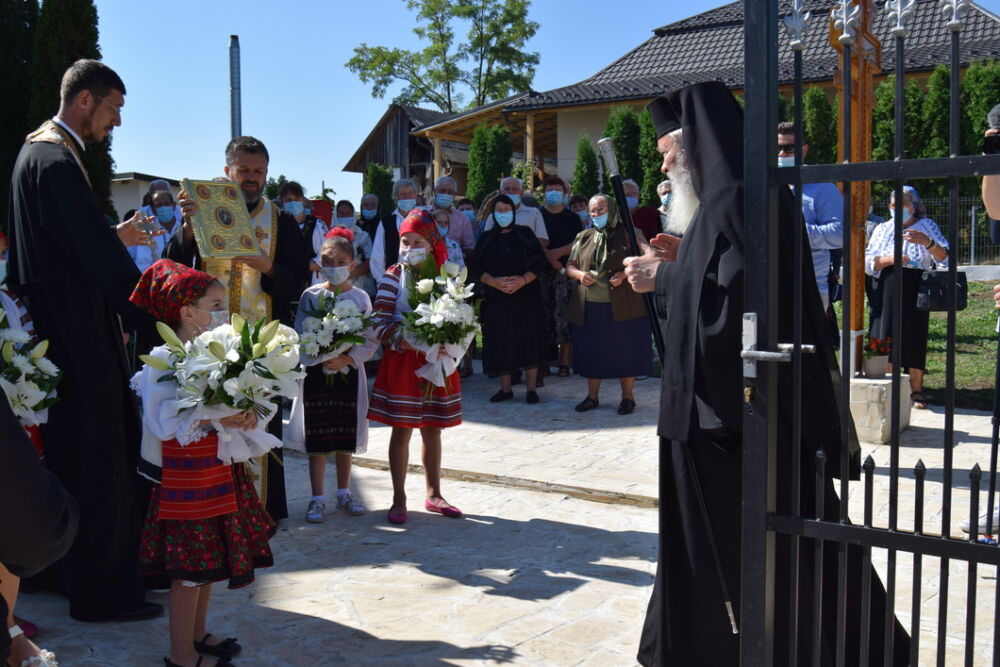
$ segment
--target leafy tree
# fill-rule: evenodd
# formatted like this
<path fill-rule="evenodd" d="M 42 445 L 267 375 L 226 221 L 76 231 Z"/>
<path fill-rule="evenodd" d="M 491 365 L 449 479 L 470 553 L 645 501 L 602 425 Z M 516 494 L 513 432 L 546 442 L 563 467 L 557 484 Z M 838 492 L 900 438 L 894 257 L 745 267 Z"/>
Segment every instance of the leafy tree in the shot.
<path fill-rule="evenodd" d="M 265 197 L 270 200 L 276 200 L 279 196 L 280 190 L 288 181 L 284 174 L 279 174 L 278 178 L 269 177 L 265 183 L 264 192 Z"/>
<path fill-rule="evenodd" d="M 838 127 L 834 110 L 822 88 L 815 86 L 810 86 L 803 95 L 803 132 L 810 147 L 806 160 L 806 164 L 826 164 L 836 162 L 837 155 Z"/>
<path fill-rule="evenodd" d="M 63 73 L 75 61 L 82 58 L 99 59 L 97 12 L 92 0 L 45 0 L 40 9 L 33 39 L 31 70 L 31 94 L 29 108 L 29 125 L 37 126 L 58 111 L 60 86 Z M 111 136 L 106 141 L 88 146 L 82 157 L 97 200 L 104 213 L 118 219 L 111 200 L 111 181 L 114 171 L 114 162 L 110 156 Z"/>
<path fill-rule="evenodd" d="M 875 161 L 895 159 L 895 76 L 890 74 L 876 89 L 873 116 L 873 133 L 872 156 Z M 913 80 L 907 82 L 904 88 L 904 158 L 920 157 L 924 140 L 921 125 L 924 93 Z M 893 189 L 892 183 L 883 181 L 873 184 L 873 196 L 876 201 L 887 200 Z"/>
<path fill-rule="evenodd" d="M 640 129 L 639 116 L 631 107 L 623 106 L 612 109 L 604 131 L 604 137 L 612 138 L 619 167 L 623 179 L 633 179 L 638 181 L 641 177 L 642 171 L 640 156 Z"/>
<path fill-rule="evenodd" d="M 365 194 L 372 193 L 378 197 L 380 217 L 390 214 L 395 207 L 392 196 L 393 180 L 393 172 L 391 167 L 372 162 L 367 165 L 366 173 L 363 178 L 363 190 Z"/>
<path fill-rule="evenodd" d="M 920 157 L 929 158 L 949 156 L 950 119 L 950 68 L 942 64 L 937 66 L 929 79 L 922 112 L 922 132 L 924 143 Z M 947 195 L 948 188 L 946 180 L 934 179 L 923 184 L 922 195 L 926 198 L 939 198 Z"/>
<path fill-rule="evenodd" d="M 649 110 L 644 110 L 639 116 L 640 135 L 639 148 L 639 155 L 641 172 L 639 181 L 641 189 L 640 205 L 660 207 L 660 199 L 656 189 L 658 184 L 665 178 L 660 171 L 662 157 L 657 149 L 657 140 L 655 128 Z"/>
<path fill-rule="evenodd" d="M 429 44 L 418 52 L 393 47 L 361 45 L 354 48 L 354 55 L 345 65 L 365 83 L 371 84 L 373 97 L 382 98 L 390 86 L 398 82 L 405 85 L 395 102 L 414 105 L 429 102 L 448 114 L 462 109 L 466 91 L 472 108 L 529 88 L 539 61 L 539 53 L 526 51 L 525 46 L 538 29 L 538 24 L 528 19 L 529 0 L 405 0 L 408 9 L 417 11 L 414 33 Z M 466 40 L 455 45 L 455 30 L 461 26 L 467 26 Z"/>
<path fill-rule="evenodd" d="M 475 129 L 469 148 L 469 165 L 466 190 L 466 196 L 480 205 L 485 196 L 498 189 L 500 180 L 503 175 L 510 173 L 513 151 L 509 129 L 498 125 L 480 124 Z"/>
<path fill-rule="evenodd" d="M 6 217 L 9 192 L 9 184 L 15 160 L 27 134 L 34 128 L 29 124 L 28 107 L 25 103 L 24 94 L 31 90 L 30 61 L 35 26 L 38 14 L 38 0 L 0 0 L 0 34 L 3 38 L 0 42 L 0 69 L 4 74 L 5 84 L 9 91 L 16 91 L 21 94 L 10 94 L 0 97 L 0 127 L 4 128 L 0 134 L 0 185 L 0 222 Z"/>
<path fill-rule="evenodd" d="M 965 117 L 965 122 L 962 130 L 963 142 L 963 152 L 967 154 L 978 155 L 983 135 L 987 128 L 987 112 L 1000 101 L 1000 64 L 996 61 L 982 61 L 970 64 L 966 72 L 962 96 L 962 107 Z"/>
<path fill-rule="evenodd" d="M 578 140 L 576 162 L 572 180 L 573 186 L 573 193 L 581 195 L 588 199 L 599 192 L 600 182 L 598 171 L 598 158 L 591 140 L 588 135 L 582 134 Z"/>

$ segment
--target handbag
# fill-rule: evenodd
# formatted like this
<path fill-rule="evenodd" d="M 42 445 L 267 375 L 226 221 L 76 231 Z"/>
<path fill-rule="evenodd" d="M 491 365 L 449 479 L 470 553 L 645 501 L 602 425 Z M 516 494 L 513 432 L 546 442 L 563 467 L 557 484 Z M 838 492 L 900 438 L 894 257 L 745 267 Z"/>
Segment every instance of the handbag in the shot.
<path fill-rule="evenodd" d="M 918 288 L 916 304 L 917 309 L 925 311 L 948 311 L 948 300 L 949 272 L 945 270 L 923 270 Z M 967 278 L 965 272 L 960 271 L 956 273 L 956 301 L 955 308 L 956 312 L 963 310 L 967 307 Z"/>

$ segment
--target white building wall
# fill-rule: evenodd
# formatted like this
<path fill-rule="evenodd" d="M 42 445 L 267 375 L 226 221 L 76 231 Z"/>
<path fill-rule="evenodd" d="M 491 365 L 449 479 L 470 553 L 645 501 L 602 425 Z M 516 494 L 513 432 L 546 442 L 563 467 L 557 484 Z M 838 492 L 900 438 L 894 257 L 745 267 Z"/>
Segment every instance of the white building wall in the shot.
<path fill-rule="evenodd" d="M 593 144 L 595 151 L 597 151 L 597 141 L 601 138 L 611 112 L 612 107 L 590 107 L 586 108 L 561 110 L 557 112 L 557 147 L 559 175 L 566 180 L 571 180 L 575 168 L 577 148 L 577 144 L 580 136 L 585 133 L 589 136 Z M 636 112 L 642 112 L 643 106 L 634 106 Z"/>
<path fill-rule="evenodd" d="M 148 192 L 150 180 L 142 179 L 116 179 L 112 180 L 111 190 L 112 203 L 119 216 L 123 216 L 128 210 L 141 208 L 143 196 Z M 179 188 L 171 187 L 175 200 L 179 192 Z"/>

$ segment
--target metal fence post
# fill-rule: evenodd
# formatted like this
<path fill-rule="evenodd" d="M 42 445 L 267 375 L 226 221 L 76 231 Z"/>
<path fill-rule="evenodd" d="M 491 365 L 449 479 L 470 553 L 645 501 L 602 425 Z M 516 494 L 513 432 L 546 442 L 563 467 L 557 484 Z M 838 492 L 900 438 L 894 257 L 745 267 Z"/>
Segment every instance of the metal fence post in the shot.
<path fill-rule="evenodd" d="M 976 265 L 976 220 L 977 208 L 975 204 L 973 204 L 970 211 L 970 256 L 969 265 Z"/>

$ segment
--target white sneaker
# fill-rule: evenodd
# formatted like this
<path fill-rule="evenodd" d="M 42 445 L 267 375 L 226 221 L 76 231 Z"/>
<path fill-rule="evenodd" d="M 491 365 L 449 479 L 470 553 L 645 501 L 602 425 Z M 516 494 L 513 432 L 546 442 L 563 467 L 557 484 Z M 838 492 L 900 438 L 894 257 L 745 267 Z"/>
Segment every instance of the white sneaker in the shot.
<path fill-rule="evenodd" d="M 338 495 L 336 505 L 338 510 L 344 511 L 350 515 L 355 516 L 362 515 L 366 510 L 362 503 L 352 498 L 350 494 Z"/>
<path fill-rule="evenodd" d="M 1000 533 L 1000 504 L 994 509 L 992 521 L 992 528 L 994 534 Z M 984 511 L 979 517 L 977 534 L 983 534 L 987 529 L 987 525 L 988 511 Z M 970 522 L 966 519 L 960 523 L 961 530 L 966 533 L 970 533 Z"/>
<path fill-rule="evenodd" d="M 307 522 L 314 523 L 322 523 L 325 519 L 325 504 L 323 501 L 315 500 L 311 500 L 308 506 L 305 518 Z"/>

